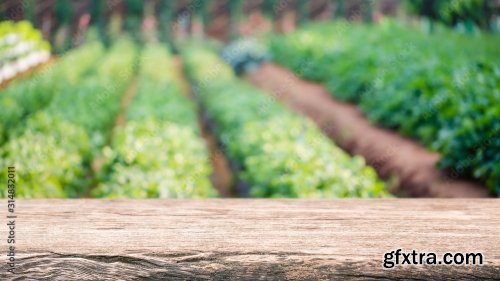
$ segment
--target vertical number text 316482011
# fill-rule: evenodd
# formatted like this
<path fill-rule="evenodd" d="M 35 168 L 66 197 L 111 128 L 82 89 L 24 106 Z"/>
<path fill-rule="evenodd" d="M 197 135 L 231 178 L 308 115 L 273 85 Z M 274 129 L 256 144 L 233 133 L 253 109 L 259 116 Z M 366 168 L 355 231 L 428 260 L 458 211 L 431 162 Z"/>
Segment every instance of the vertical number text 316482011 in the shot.
<path fill-rule="evenodd" d="M 7 167 L 7 207 L 8 211 L 7 216 L 7 220 L 8 234 L 7 241 L 8 245 L 7 258 L 7 271 L 11 273 L 15 273 L 16 264 L 15 251 L 15 228 L 16 224 L 15 205 L 16 175 L 16 171 L 15 167 Z"/>

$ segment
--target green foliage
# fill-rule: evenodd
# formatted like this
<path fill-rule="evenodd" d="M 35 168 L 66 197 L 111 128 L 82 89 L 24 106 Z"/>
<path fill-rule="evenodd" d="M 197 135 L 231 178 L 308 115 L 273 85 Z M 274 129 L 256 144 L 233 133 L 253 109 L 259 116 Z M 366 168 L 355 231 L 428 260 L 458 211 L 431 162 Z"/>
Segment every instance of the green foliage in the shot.
<path fill-rule="evenodd" d="M 0 50 L 3 51 L 16 45 L 22 42 L 26 42 L 28 41 L 33 44 L 32 48 L 27 49 L 30 50 L 34 50 L 41 49 L 45 50 L 50 51 L 50 45 L 43 38 L 41 31 L 34 28 L 32 24 L 28 21 L 23 20 L 18 22 L 8 21 L 4 21 L 0 22 Z M 6 55 L 2 53 L 1 56 Z"/>
<path fill-rule="evenodd" d="M 242 17 L 243 11 L 243 6 L 244 2 L 241 0 L 234 0 L 228 2 L 230 15 L 230 24 L 231 30 L 230 37 L 234 39 L 238 37 L 239 35 L 237 30 Z"/>
<path fill-rule="evenodd" d="M 209 180 L 211 169 L 208 159 L 208 153 L 199 132 L 195 107 L 187 97 L 183 96 L 178 79 L 175 74 L 173 61 L 165 47 L 160 45 L 148 45 L 142 54 L 137 93 L 130 105 L 127 112 L 127 123 L 117 131 L 111 148 L 105 148 L 104 153 L 106 159 L 105 167 L 103 171 L 103 183 L 92 193 L 96 197 L 125 197 L 142 198 L 151 197 L 174 198 L 203 198 L 215 196 L 215 192 Z"/>
<path fill-rule="evenodd" d="M 251 186 L 251 195 L 257 197 L 304 197 L 311 198 L 334 197 L 378 197 L 387 195 L 384 185 L 371 167 L 366 166 L 363 159 L 359 157 L 352 158 L 333 144 L 310 122 L 289 112 L 270 97 L 235 77 L 228 65 L 223 64 L 214 53 L 194 46 L 185 46 L 182 53 L 188 74 L 197 86 L 197 93 L 207 112 L 216 125 L 216 132 L 231 160 L 241 167 L 240 178 Z"/>
<path fill-rule="evenodd" d="M 58 96 L 62 92 L 68 92 L 75 89 L 77 84 L 82 81 L 93 68 L 104 52 L 102 45 L 98 43 L 92 43 L 72 51 L 65 55 L 55 64 L 42 70 L 42 71 L 27 79 L 15 82 L 0 93 L 0 106 L 2 109 L 0 112 L 0 144 L 3 144 L 10 136 L 15 135 L 24 128 L 23 125 L 27 117 L 40 110 L 46 107 L 54 97 Z"/>
<path fill-rule="evenodd" d="M 173 9 L 173 3 L 170 1 L 161 1 L 158 5 L 159 12 L 158 19 L 158 25 L 159 39 L 163 42 L 170 42 L 168 41 L 172 39 L 172 28 L 171 24 L 173 17 L 174 12 Z M 208 1 L 204 1 L 205 4 Z"/>
<path fill-rule="evenodd" d="M 489 10 L 488 3 L 489 0 L 407 0 L 406 3 L 410 11 L 411 11 L 419 15 L 425 16 L 430 18 L 452 26 L 456 25 L 457 23 L 467 21 L 472 22 L 484 28 L 488 28 L 491 14 Z"/>
<path fill-rule="evenodd" d="M 500 128 L 500 62 L 497 49 L 500 44 L 500 37 L 485 35 L 470 37 L 443 30 L 431 35 L 387 21 L 373 27 L 338 22 L 333 24 L 310 26 L 286 36 L 275 37 L 272 41 L 273 54 L 276 61 L 292 69 L 304 78 L 325 82 L 330 91 L 338 98 L 357 103 L 370 119 L 378 123 L 420 140 L 430 148 L 438 151 L 443 155 L 439 166 L 452 169 L 455 174 L 472 176 L 484 180 L 491 189 L 500 192 L 499 132 Z"/>
<path fill-rule="evenodd" d="M 140 0 L 125 0 L 126 13 L 125 18 L 125 30 L 134 37 L 135 40 L 139 40 L 144 11 L 144 1 Z"/>
<path fill-rule="evenodd" d="M 201 198 L 212 197 L 216 194 L 209 180 L 211 169 L 208 160 L 208 154 L 204 142 L 193 128 L 172 122 L 160 121 L 153 118 L 138 121 L 132 120 L 119 130 L 114 139 L 112 148 L 105 148 L 106 166 L 103 182 L 92 194 L 96 197 L 109 197 L 114 198 L 118 197 L 145 198 L 151 197 L 156 198 Z"/>
<path fill-rule="evenodd" d="M 63 0 L 56 0 L 56 2 L 54 6 L 54 12 L 57 19 L 58 23 L 62 25 L 66 24 L 70 25 L 73 18 L 74 11 L 73 9 L 73 5 L 71 1 Z"/>
<path fill-rule="evenodd" d="M 7 143 L 0 151 L 2 158 L 0 164 L 2 168 L 11 165 L 15 166 L 17 171 L 17 183 L 16 196 L 28 198 L 45 197 L 75 197 L 80 193 L 85 182 L 83 178 L 86 172 L 83 165 L 85 155 L 90 152 L 90 141 L 84 130 L 64 120 L 54 118 L 48 114 L 42 112 L 30 118 L 29 124 L 23 134 Z M 2 197 L 7 195 L 2 192 Z M 0 178 L 4 179 L 3 174 Z"/>
<path fill-rule="evenodd" d="M 50 44 L 43 39 L 41 31 L 35 29 L 29 21 L 21 21 L 17 22 L 5 21 L 0 23 L 0 84 L 4 81 L 14 78 L 17 74 L 25 71 L 50 59 Z"/>
<path fill-rule="evenodd" d="M 104 64 L 99 66 L 94 74 L 77 83 L 69 83 L 59 90 L 48 107 L 29 118 L 25 130 L 17 137 L 10 140 L 1 150 L 2 159 L 0 167 L 15 166 L 18 172 L 18 181 L 17 196 L 30 198 L 41 197 L 76 197 L 82 195 L 89 183 L 87 176 L 91 159 L 104 143 L 118 109 L 120 97 L 123 93 L 133 73 L 133 63 L 135 55 L 135 48 L 128 40 L 119 43 L 100 61 Z M 75 65 L 66 65 L 66 68 L 59 71 L 69 71 Z"/>

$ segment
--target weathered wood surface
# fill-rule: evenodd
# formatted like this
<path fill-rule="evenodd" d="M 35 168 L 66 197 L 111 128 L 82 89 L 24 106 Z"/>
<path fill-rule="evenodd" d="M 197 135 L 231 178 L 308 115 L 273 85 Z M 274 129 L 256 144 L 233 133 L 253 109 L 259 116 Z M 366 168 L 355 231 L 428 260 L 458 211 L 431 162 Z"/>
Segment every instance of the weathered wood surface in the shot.
<path fill-rule="evenodd" d="M 458 199 L 454 200 L 432 199 L 338 200 L 259 200 L 223 199 L 192 201 L 186 200 L 103 200 L 80 199 L 76 200 L 19 200 L 16 207 L 18 217 L 16 223 L 17 273 L 13 275 L 2 270 L 0 280 L 334 280 L 357 279 L 407 279 L 422 280 L 499 279 L 500 273 L 500 201 L 496 199 Z M 414 249 L 421 252 L 483 252 L 486 265 L 480 266 L 400 266 L 389 270 L 382 267 L 384 253 L 398 249 L 408 252 Z M 1 227 L 2 249 L 6 249 L 7 226 Z"/>

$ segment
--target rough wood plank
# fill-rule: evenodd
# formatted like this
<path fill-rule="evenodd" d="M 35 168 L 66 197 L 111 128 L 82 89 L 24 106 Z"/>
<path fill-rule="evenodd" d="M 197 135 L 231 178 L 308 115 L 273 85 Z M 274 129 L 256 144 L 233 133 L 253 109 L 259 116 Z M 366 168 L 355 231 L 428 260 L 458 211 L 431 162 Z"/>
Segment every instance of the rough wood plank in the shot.
<path fill-rule="evenodd" d="M 4 270 L 0 273 L 0 280 L 286 280 L 377 279 L 417 279 L 421 280 L 496 279 L 500 278 L 500 201 L 496 199 L 463 199 L 457 200 L 425 199 L 339 200 L 254 200 L 222 199 L 193 201 L 187 200 L 106 200 L 76 199 L 72 200 L 18 200 L 16 208 L 18 217 L 16 222 L 17 274 L 11 275 Z M 421 252 L 483 252 L 486 264 L 481 266 L 400 266 L 389 270 L 382 267 L 384 253 L 398 249 L 408 252 L 414 249 Z M 7 228 L 1 227 L 2 249 L 6 249 Z"/>

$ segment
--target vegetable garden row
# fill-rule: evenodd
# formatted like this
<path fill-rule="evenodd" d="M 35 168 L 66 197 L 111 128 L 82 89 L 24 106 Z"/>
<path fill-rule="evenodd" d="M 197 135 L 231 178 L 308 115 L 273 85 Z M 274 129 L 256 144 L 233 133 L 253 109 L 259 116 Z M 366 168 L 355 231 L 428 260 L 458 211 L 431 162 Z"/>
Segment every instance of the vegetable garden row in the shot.
<path fill-rule="evenodd" d="M 133 67 L 136 54 L 136 48 L 133 44 L 127 41 L 117 43 L 110 52 L 101 58 L 97 52 L 92 54 L 96 59 L 81 71 L 87 75 L 75 75 L 76 81 L 57 79 L 53 81 L 62 85 L 54 85 L 58 92 L 51 92 L 52 88 L 46 89 L 44 93 L 52 96 L 52 100 L 47 107 L 29 117 L 26 121 L 26 126 L 14 136 L 10 140 L 2 149 L 3 159 L 3 165 L 14 164 L 18 170 L 19 182 L 17 192 L 18 196 L 31 197 L 74 197 L 82 195 L 89 183 L 88 170 L 90 162 L 105 144 L 106 138 L 113 124 L 113 119 L 119 108 L 119 100 L 133 74 Z M 60 66 L 61 73 L 66 73 L 74 65 Z M 34 97 L 30 102 L 41 108 L 42 104 Z M 85 51 L 100 50 L 93 46 L 76 55 L 85 54 Z M 18 91 L 19 96 L 25 94 Z"/>
<path fill-rule="evenodd" d="M 491 190 L 500 193 L 500 98 L 500 63 L 498 54 L 499 36 L 483 35 L 471 37 L 442 30 L 430 35 L 389 21 L 375 26 L 370 26 L 341 22 L 307 26 L 291 34 L 273 37 L 270 44 L 274 58 L 277 62 L 291 69 L 304 78 L 324 83 L 335 97 L 358 104 L 361 109 L 372 121 L 419 140 L 431 149 L 439 152 L 442 156 L 439 164 L 441 168 L 450 169 L 452 174 L 460 176 L 470 176 L 484 181 Z"/>
<path fill-rule="evenodd" d="M 166 45 L 151 42 L 140 47 L 127 38 L 117 39 L 108 50 L 97 42 L 91 42 L 62 56 L 57 62 L 29 78 L 15 82 L 0 92 L 0 139 L 1 169 L 14 164 L 19 176 L 17 195 L 23 197 L 124 197 L 202 198 L 218 196 L 211 182 L 210 154 L 199 128 L 197 112 L 201 109 L 231 166 L 238 182 L 245 187 L 239 196 L 321 198 L 344 197 L 390 197 L 386 185 L 362 157 L 349 155 L 330 140 L 309 120 L 290 111 L 269 95 L 238 78 L 231 67 L 223 62 L 214 46 L 196 41 L 182 42 L 179 49 L 185 71 L 178 69 Z M 493 190 L 500 191 L 500 107 L 500 69 L 495 47 L 498 39 L 493 37 L 472 38 L 443 31 L 432 36 L 387 21 L 374 27 L 340 22 L 309 26 L 288 35 L 275 36 L 269 41 L 274 59 L 306 78 L 324 83 L 337 98 L 358 104 L 368 117 L 376 122 L 419 140 L 442 155 L 441 166 L 482 180 Z M 254 51 L 255 41 L 248 41 L 247 45 L 235 45 L 236 50 L 258 58 L 265 52 L 261 49 Z M 182 72 L 190 80 L 197 103 L 190 99 L 182 87 Z M 121 104 L 132 88 L 131 102 L 123 109 Z M 232 66 L 239 72 L 245 68 L 243 62 L 235 61 Z M 123 125 L 116 122 L 117 116 L 125 116 Z M 443 35 L 450 40 L 440 41 Z M 102 165 L 93 165 L 100 159 Z"/>
<path fill-rule="evenodd" d="M 97 197 L 131 197 L 138 198 L 151 197 L 184 198 L 188 197 L 195 198 L 213 197 L 216 193 L 209 180 L 211 169 L 208 159 L 208 153 L 200 134 L 194 105 L 182 92 L 172 59 L 165 47 L 157 45 L 151 45 L 146 47 L 141 56 L 137 92 L 128 109 L 125 127 L 119 127 L 110 149 L 105 149 L 105 168 L 101 174 L 102 182 L 92 194 Z"/>
<path fill-rule="evenodd" d="M 15 22 L 9 21 L 4 21 L 0 23 L 0 84 L 4 81 L 11 79 L 19 73 L 23 72 L 37 65 L 46 61 L 50 58 L 50 44 L 44 40 L 40 31 L 33 28 L 30 22 L 26 21 Z"/>
<path fill-rule="evenodd" d="M 361 157 L 351 157 L 333 144 L 309 121 L 301 117 L 294 115 L 264 93 L 237 78 L 230 67 L 224 64 L 215 53 L 194 45 L 182 47 L 182 56 L 186 65 L 188 75 L 196 86 L 196 92 L 202 104 L 215 123 L 216 133 L 229 158 L 239 166 L 239 178 L 250 186 L 250 195 L 257 197 L 303 197 L 307 198 L 338 197 L 377 197 L 386 195 L 384 183 L 379 180 L 374 170 L 366 165 Z"/>
<path fill-rule="evenodd" d="M 65 55 L 53 66 L 32 77 L 13 84 L 1 93 L 0 100 L 6 110 L 2 112 L 2 166 L 15 165 L 19 177 L 17 195 L 23 197 L 80 197 L 88 195 L 95 197 L 163 197 L 200 198 L 217 196 L 217 192 L 210 182 L 211 168 L 209 162 L 209 154 L 200 132 L 195 105 L 181 90 L 180 79 L 166 46 L 149 44 L 140 49 L 130 41 L 123 39 L 114 43 L 108 51 L 98 43 L 90 43 Z M 333 144 L 309 121 L 290 112 L 266 95 L 235 76 L 230 68 L 219 59 L 215 52 L 188 44 L 183 49 L 182 56 L 186 70 L 195 86 L 198 100 L 215 123 L 217 136 L 231 161 L 238 165 L 237 178 L 249 186 L 251 196 L 260 197 L 373 197 L 388 196 L 385 186 L 371 167 L 366 166 L 362 157 L 351 157 Z M 135 76 L 137 81 L 137 89 L 125 113 L 125 123 L 113 129 L 120 107 L 120 102 Z M 93 172 L 92 162 L 102 156 L 102 168 Z"/>

